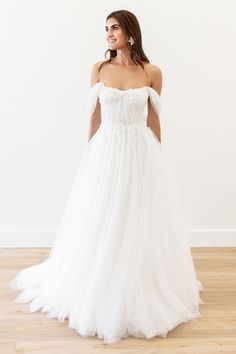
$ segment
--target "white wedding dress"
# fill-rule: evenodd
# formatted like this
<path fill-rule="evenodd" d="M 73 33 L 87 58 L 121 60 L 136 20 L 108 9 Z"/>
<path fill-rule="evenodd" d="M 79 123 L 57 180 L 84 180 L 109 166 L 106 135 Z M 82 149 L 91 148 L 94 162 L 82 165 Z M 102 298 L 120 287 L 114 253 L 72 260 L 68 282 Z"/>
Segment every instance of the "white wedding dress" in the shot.
<path fill-rule="evenodd" d="M 105 86 L 103 82 L 99 82 L 90 89 L 87 103 L 88 113 L 90 117 L 99 98 L 101 106 L 101 124 L 96 132 L 84 148 L 70 194 L 49 256 L 44 262 L 21 270 L 11 282 L 11 290 L 21 290 L 14 302 L 30 302 L 29 309 L 33 312 L 41 309 L 50 318 L 56 318 L 60 321 L 69 320 L 68 326 L 83 336 L 96 336 L 106 343 L 112 343 L 128 336 L 150 338 L 157 335 L 165 338 L 168 332 L 179 324 L 200 317 L 199 304 L 204 303 L 199 294 L 203 287 L 196 274 L 184 227 L 184 222 L 177 187 L 159 141 L 147 123 L 148 103 L 149 96 L 155 112 L 160 118 L 161 106 L 161 98 L 153 88 L 147 86 L 123 90 Z"/>

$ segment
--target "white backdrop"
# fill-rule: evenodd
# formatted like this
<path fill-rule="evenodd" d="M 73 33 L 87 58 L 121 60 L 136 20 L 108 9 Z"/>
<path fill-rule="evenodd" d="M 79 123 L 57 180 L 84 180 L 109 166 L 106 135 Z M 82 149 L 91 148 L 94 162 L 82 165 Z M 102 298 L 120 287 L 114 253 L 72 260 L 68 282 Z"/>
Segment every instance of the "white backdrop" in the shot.
<path fill-rule="evenodd" d="M 45 247 L 50 246 L 69 193 L 83 147 L 87 143 L 88 125 L 85 102 L 90 84 L 90 72 L 92 64 L 103 59 L 107 48 L 105 26 L 105 18 L 111 11 L 125 9 L 134 12 L 141 25 L 144 50 L 150 61 L 161 68 L 163 76 L 162 103 L 162 144 L 178 184 L 186 218 L 186 226 L 191 246 L 236 246 L 236 184 L 236 102 L 235 98 L 236 82 L 236 24 L 234 16 L 236 12 L 236 1 L 185 0 L 169 1 L 148 0 L 136 1 L 88 1 L 84 2 L 59 0 L 24 1 L 14 0 L 0 3 L 0 100 L 0 122 L 0 247 Z"/>

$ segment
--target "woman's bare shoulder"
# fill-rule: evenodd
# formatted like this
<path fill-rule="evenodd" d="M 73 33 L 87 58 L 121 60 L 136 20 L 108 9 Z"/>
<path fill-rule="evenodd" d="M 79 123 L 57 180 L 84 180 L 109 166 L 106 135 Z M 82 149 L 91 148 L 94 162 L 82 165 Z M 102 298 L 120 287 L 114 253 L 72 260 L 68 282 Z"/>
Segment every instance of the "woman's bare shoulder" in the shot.
<path fill-rule="evenodd" d="M 159 66 L 156 65 L 151 63 L 147 63 L 145 66 L 146 69 L 149 77 L 151 81 L 151 85 L 159 94 L 159 95 L 161 94 L 162 86 L 162 72 Z"/>
<path fill-rule="evenodd" d="M 106 62 L 108 60 L 99 60 L 101 61 L 97 61 L 97 62 L 93 64 L 93 68 L 98 69 L 99 69 L 100 65 Z"/>
<path fill-rule="evenodd" d="M 161 70 L 160 67 L 154 64 L 150 63 L 145 63 L 145 67 L 147 71 L 148 70 L 151 74 L 161 74 Z"/>
<path fill-rule="evenodd" d="M 90 84 L 92 86 L 98 82 L 99 80 L 99 70 L 101 65 L 107 61 L 105 60 L 101 60 L 96 62 L 92 65 L 91 73 L 91 77 Z"/>

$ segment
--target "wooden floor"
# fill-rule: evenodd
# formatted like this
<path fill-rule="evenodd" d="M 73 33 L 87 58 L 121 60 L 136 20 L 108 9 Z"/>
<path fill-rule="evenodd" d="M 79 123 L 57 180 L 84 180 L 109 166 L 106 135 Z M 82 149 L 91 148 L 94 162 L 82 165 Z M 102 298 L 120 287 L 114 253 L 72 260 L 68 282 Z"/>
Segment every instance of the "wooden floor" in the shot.
<path fill-rule="evenodd" d="M 56 319 L 48 319 L 45 314 L 40 312 L 30 313 L 28 309 L 28 304 L 22 304 L 13 302 L 19 292 L 12 292 L 9 287 L 9 283 L 21 269 L 36 264 L 46 259 L 50 250 L 46 248 L 36 249 L 7 249 L 0 249 L 0 354 L 18 353 L 25 354 L 68 354 L 119 353 L 178 354 L 200 354 L 211 353 L 218 354 L 225 353 L 236 354 L 236 248 L 191 248 L 193 259 L 196 269 L 198 278 L 202 283 L 205 289 L 200 295 L 205 303 L 200 305 L 201 317 L 181 324 L 168 333 L 167 338 L 155 337 L 148 340 L 130 337 L 113 344 L 105 344 L 95 337 L 82 337 L 74 330 L 68 328 L 68 319 L 61 323 Z"/>

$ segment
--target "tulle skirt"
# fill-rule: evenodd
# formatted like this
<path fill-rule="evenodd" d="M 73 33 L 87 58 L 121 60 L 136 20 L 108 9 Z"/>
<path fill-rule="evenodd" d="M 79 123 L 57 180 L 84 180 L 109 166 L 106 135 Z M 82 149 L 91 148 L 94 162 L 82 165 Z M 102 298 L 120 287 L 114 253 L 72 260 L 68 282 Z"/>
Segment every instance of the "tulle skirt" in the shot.
<path fill-rule="evenodd" d="M 60 321 L 68 319 L 70 327 L 83 336 L 96 336 L 106 343 L 113 343 L 127 336 L 150 338 L 157 335 L 165 338 L 168 332 L 179 324 L 200 317 L 199 304 L 203 303 L 199 294 L 203 287 L 196 274 L 184 227 L 184 221 L 181 202 L 176 184 L 160 144 L 150 127 L 142 124 L 108 124 L 102 123 L 89 142 L 84 147 L 70 193 L 48 258 L 42 263 L 23 269 L 11 282 L 12 291 L 21 290 L 14 302 L 30 302 L 29 307 L 31 313 L 40 310 L 50 318 L 56 318 Z"/>

